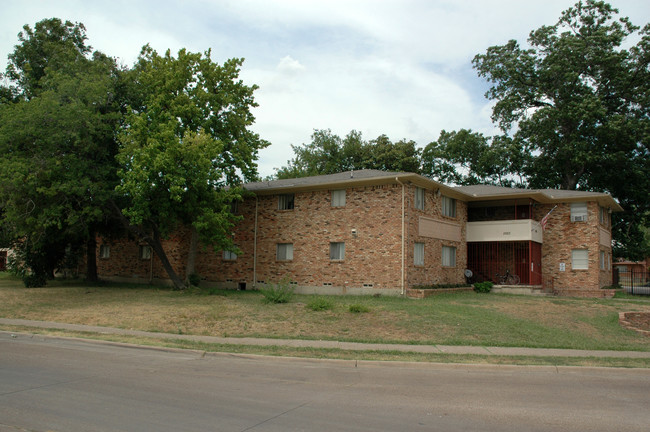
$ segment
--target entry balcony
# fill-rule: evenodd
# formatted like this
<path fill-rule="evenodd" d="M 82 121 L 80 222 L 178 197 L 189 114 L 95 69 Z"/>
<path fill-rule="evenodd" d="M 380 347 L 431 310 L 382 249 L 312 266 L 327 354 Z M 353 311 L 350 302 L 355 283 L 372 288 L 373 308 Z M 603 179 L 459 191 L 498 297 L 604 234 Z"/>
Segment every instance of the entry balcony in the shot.
<path fill-rule="evenodd" d="M 543 243 L 543 231 L 540 223 L 530 219 L 522 219 L 518 220 L 509 220 L 468 222 L 466 229 L 466 242 L 501 242 L 524 241 L 532 241 L 538 243 Z"/>

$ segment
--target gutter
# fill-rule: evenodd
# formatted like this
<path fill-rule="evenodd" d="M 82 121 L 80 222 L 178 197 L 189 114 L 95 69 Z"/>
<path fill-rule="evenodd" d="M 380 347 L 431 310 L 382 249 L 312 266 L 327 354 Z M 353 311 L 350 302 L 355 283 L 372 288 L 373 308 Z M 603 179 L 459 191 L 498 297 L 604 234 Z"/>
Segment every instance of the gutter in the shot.
<path fill-rule="evenodd" d="M 395 179 L 402 187 L 402 195 L 401 218 L 401 282 L 400 280 L 401 288 L 401 295 L 405 295 L 405 230 L 405 184 L 400 181 L 398 177 L 395 177 Z"/>

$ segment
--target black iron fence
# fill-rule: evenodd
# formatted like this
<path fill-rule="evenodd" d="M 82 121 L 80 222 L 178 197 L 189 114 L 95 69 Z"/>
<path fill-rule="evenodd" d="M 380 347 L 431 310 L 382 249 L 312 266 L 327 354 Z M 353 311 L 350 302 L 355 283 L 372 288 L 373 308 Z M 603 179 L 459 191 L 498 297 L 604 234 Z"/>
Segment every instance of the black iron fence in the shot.
<path fill-rule="evenodd" d="M 650 273 L 646 271 L 622 269 L 614 268 L 613 275 L 613 284 L 619 285 L 627 292 L 631 294 L 650 295 Z"/>

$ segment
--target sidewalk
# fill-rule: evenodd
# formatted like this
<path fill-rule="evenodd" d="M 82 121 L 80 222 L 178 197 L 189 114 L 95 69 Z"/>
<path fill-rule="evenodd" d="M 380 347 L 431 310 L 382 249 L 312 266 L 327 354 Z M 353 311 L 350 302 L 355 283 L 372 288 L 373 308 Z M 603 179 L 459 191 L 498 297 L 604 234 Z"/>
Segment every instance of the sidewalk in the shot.
<path fill-rule="evenodd" d="M 222 337 L 161 333 L 105 327 L 30 320 L 0 318 L 0 325 L 10 325 L 106 334 L 111 334 L 165 339 L 186 340 L 217 344 L 264 346 L 305 347 L 312 348 L 328 348 L 357 351 L 392 351 L 439 354 L 460 354 L 514 356 L 565 357 L 598 357 L 621 358 L 650 358 L 650 352 L 559 349 L 502 347 L 462 346 L 430 345 L 387 344 L 362 343 L 313 340 L 249 338 Z"/>

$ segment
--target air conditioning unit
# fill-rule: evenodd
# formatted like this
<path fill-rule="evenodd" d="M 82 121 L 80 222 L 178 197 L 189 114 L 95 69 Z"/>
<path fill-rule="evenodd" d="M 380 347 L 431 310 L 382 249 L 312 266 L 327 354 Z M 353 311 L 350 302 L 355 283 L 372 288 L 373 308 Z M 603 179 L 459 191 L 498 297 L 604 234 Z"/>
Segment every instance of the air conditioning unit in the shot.
<path fill-rule="evenodd" d="M 574 215 L 576 216 L 571 216 L 571 221 L 574 222 L 584 222 L 587 220 L 587 216 L 585 215 Z"/>

